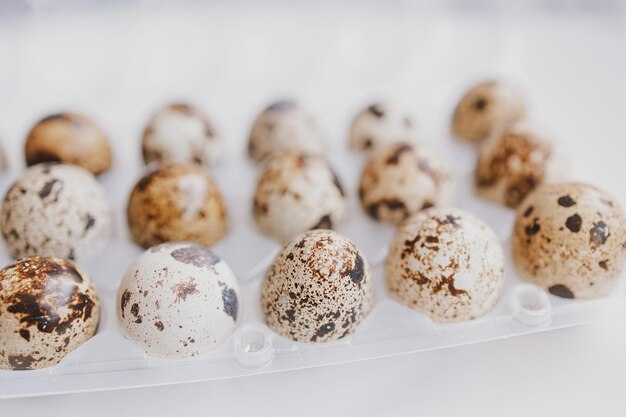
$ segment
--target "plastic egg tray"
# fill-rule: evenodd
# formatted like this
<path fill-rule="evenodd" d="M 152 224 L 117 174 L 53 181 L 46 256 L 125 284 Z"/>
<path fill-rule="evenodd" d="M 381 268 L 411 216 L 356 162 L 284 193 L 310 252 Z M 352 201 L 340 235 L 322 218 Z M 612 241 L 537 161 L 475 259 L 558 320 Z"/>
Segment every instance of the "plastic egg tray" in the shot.
<path fill-rule="evenodd" d="M 465 33 L 434 18 L 430 21 L 408 6 L 396 8 L 370 5 L 332 12 L 328 5 L 309 6 L 307 24 L 295 19 L 302 10 L 269 2 L 266 8 L 219 4 L 170 10 L 133 8 L 26 16 L 0 26 L 7 40 L 0 43 L 11 66 L 0 65 L 1 113 L 16 115 L 0 122 L 0 135 L 9 155 L 10 169 L 0 180 L 4 192 L 23 170 L 22 144 L 29 127 L 42 114 L 71 108 L 93 116 L 110 133 L 115 160 L 112 170 L 100 178 L 113 204 L 116 224 L 114 237 L 102 254 L 77 262 L 93 277 L 101 297 L 102 316 L 97 335 L 51 368 L 31 371 L 0 371 L 0 398 L 161 385 L 237 377 L 355 361 L 461 345 L 572 326 L 595 320 L 603 309 L 622 298 L 622 287 L 612 297 L 591 301 L 563 300 L 519 280 L 512 266 L 508 242 L 515 213 L 474 197 L 471 176 L 476 151 L 470 146 L 454 143 L 447 132 L 450 112 L 458 95 L 470 80 L 496 73 L 520 75 L 506 50 L 520 40 L 509 32 L 497 39 L 501 22 L 492 16 L 447 16 L 466 28 L 486 24 L 485 34 L 476 53 L 485 59 L 479 64 L 467 57 L 443 58 L 419 36 L 440 34 L 439 45 L 453 55 L 461 52 Z M 168 101 L 182 98 L 205 107 L 220 131 L 227 155 L 213 173 L 228 205 L 230 234 L 212 249 L 229 263 L 240 280 L 242 292 L 239 325 L 231 338 L 207 354 L 187 359 L 160 359 L 149 357 L 121 336 L 115 314 L 116 291 L 123 274 L 142 250 L 130 241 L 124 214 L 129 191 L 145 169 L 140 158 L 139 137 L 151 110 Z M 259 169 L 245 157 L 245 140 L 254 115 L 267 103 L 281 97 L 294 97 L 318 115 L 329 136 L 328 157 L 349 196 L 349 216 L 337 230 L 354 241 L 368 258 L 375 284 L 375 307 L 354 334 L 334 343 L 299 344 L 277 336 L 265 326 L 260 309 L 259 283 L 280 245 L 257 232 L 251 214 L 252 196 Z M 385 250 L 395 231 L 368 218 L 360 208 L 356 192 L 363 156 L 347 150 L 347 125 L 360 106 L 383 95 L 415 107 L 424 138 L 430 139 L 455 169 L 456 205 L 477 214 L 497 232 L 507 254 L 506 291 L 494 310 L 482 318 L 458 324 L 438 324 L 392 299 L 387 291 L 384 274 Z M 113 22 L 119 25 L 114 35 L 100 35 Z M 11 262 L 4 247 L 0 252 L 2 264 Z M 429 59 L 436 61 L 418 71 L 418 64 Z M 202 52 L 198 43 L 185 43 L 190 38 L 203 40 Z M 451 29 L 446 36 L 437 31 L 441 27 Z M 406 42 L 407 35 L 417 42 L 413 46 Z M 449 72 L 437 74 L 437 64 Z M 454 79 L 453 88 L 445 82 Z"/>

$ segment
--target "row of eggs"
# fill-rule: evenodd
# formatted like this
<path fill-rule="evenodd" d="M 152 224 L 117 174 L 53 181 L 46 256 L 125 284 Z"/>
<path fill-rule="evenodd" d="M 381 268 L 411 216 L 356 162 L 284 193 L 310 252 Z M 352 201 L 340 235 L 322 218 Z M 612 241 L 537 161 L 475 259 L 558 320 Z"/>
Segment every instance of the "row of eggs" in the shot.
<path fill-rule="evenodd" d="M 236 325 L 239 292 L 236 279 L 226 264 L 207 249 L 226 233 L 226 212 L 219 191 L 202 165 L 211 166 L 218 156 L 214 130 L 204 115 L 188 105 L 174 105 L 157 112 L 144 131 L 143 150 L 145 162 L 160 162 L 162 167 L 143 177 L 132 191 L 127 208 L 132 239 L 148 249 L 126 275 L 118 295 L 118 314 L 125 336 L 156 356 L 186 356 L 201 353 L 225 338 Z M 344 191 L 324 157 L 316 156 L 322 145 L 313 120 L 293 102 L 279 102 L 267 108 L 254 123 L 248 144 L 251 159 L 264 162 L 254 199 L 254 215 L 260 229 L 286 245 L 269 270 L 262 288 L 262 307 L 269 326 L 283 336 L 305 343 L 333 340 L 351 333 L 372 306 L 372 292 L 367 263 L 355 245 L 333 231 L 308 229 L 333 229 L 345 215 Z M 360 178 L 359 196 L 364 209 L 374 218 L 399 227 L 387 260 L 387 279 L 390 290 L 405 303 L 443 322 L 476 318 L 490 310 L 503 290 L 504 264 L 501 246 L 491 230 L 471 214 L 457 210 L 430 208 L 448 204 L 450 176 L 444 161 L 430 148 L 414 140 L 412 120 L 380 103 L 365 108 L 353 122 L 350 138 L 352 147 L 371 151 Z M 559 296 L 585 298 L 603 295 L 613 288 L 626 254 L 626 224 L 620 208 L 609 196 L 592 186 L 570 183 L 539 184 L 550 181 L 543 173 L 550 158 L 541 158 L 545 142 L 519 128 L 524 115 L 523 101 L 513 88 L 499 83 L 484 83 L 470 90 L 460 101 L 453 118 L 452 130 L 456 137 L 481 144 L 481 161 L 495 142 L 506 144 L 488 160 L 496 178 L 480 182 L 477 168 L 477 188 L 493 186 L 492 198 L 518 210 L 513 239 L 514 260 L 520 275 Z M 41 255 L 73 259 L 93 254 L 107 240 L 111 215 L 105 195 L 91 174 L 78 166 L 41 164 L 31 167 L 6 195 L 0 220 L 3 235 L 14 257 L 22 259 L 4 269 L 0 278 L 2 297 L 0 319 L 7 317 L 0 333 L 5 348 L 0 353 L 3 368 L 27 369 L 51 365 L 95 333 L 98 300 L 87 276 L 69 260 L 27 257 Z M 97 174 L 107 169 L 111 152 L 100 151 L 100 166 L 80 152 L 92 148 L 109 149 L 103 134 L 84 137 L 96 125 L 78 115 L 67 114 L 46 118 L 33 129 L 27 141 L 28 164 L 55 161 L 77 164 Z M 60 155 L 63 149 L 81 150 Z M 180 310 L 189 299 L 189 310 Z M 28 329 L 37 326 L 36 336 Z"/>

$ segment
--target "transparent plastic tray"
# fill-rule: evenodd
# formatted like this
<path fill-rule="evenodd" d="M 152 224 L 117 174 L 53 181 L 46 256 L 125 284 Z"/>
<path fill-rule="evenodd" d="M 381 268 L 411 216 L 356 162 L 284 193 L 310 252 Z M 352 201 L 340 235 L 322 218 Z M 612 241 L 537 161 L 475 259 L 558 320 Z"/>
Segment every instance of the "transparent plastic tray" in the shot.
<path fill-rule="evenodd" d="M 346 149 L 346 132 L 352 116 L 372 99 L 391 98 L 416 112 L 424 140 L 437 146 L 455 169 L 456 205 L 476 213 L 496 231 L 509 255 L 509 240 L 514 213 L 474 197 L 471 178 L 475 149 L 454 142 L 448 136 L 448 121 L 455 101 L 468 84 L 485 77 L 506 76 L 527 84 L 528 95 L 541 115 L 550 110 L 549 125 L 572 139 L 572 158 L 595 155 L 576 145 L 585 131 L 582 118 L 575 119 L 558 105 L 558 91 L 563 95 L 561 104 L 570 103 L 563 84 L 555 93 L 542 87 L 562 79 L 559 67 L 535 74 L 532 64 L 541 65 L 550 51 L 534 52 L 527 43 L 544 37 L 524 34 L 528 28 L 537 28 L 537 18 L 551 20 L 536 10 L 506 8 L 491 2 L 469 2 L 473 7 L 429 6 L 419 3 L 289 4 L 285 3 L 229 4 L 111 8 L 93 7 L 65 12 L 41 10 L 47 3 L 33 1 L 28 7 L 12 9 L 13 18 L 0 20 L 0 92 L 0 137 L 9 155 L 10 169 L 0 180 L 4 192 L 23 170 L 22 142 L 33 121 L 47 113 L 71 109 L 91 115 L 107 130 L 113 143 L 115 160 L 113 170 L 101 177 L 115 210 L 115 236 L 106 249 L 94 258 L 79 261 L 95 281 L 102 300 L 102 317 L 97 335 L 52 368 L 32 371 L 0 371 L 0 398 L 126 388 L 228 378 L 362 360 L 480 342 L 581 324 L 597 319 L 604 308 L 622 300 L 622 287 L 612 297 L 593 301 L 563 300 L 520 282 L 507 258 L 507 290 L 494 310 L 482 318 L 460 324 L 437 324 L 390 298 L 385 285 L 383 261 L 393 230 L 366 218 L 359 206 L 355 189 L 364 157 Z M 121 337 L 115 315 L 115 295 L 120 279 L 141 250 L 130 241 L 124 212 L 130 189 L 143 172 L 139 144 L 140 132 L 151 111 L 168 100 L 187 100 L 206 109 L 220 131 L 227 155 L 213 173 L 227 201 L 231 231 L 214 249 L 237 273 L 242 289 L 242 311 L 236 333 L 210 353 L 189 359 L 154 359 Z M 375 307 L 354 334 L 339 341 L 325 344 L 297 344 L 273 334 L 264 324 L 260 311 L 259 287 L 264 271 L 280 246 L 256 231 L 251 214 L 251 198 L 259 169 L 245 157 L 245 142 L 252 119 L 270 100 L 292 96 L 311 110 L 328 132 L 328 157 L 349 194 L 351 214 L 338 230 L 357 243 L 369 260 L 375 284 Z M 559 23 L 586 44 L 585 31 L 596 27 L 593 19 L 615 19 L 609 6 L 599 17 L 580 14 Z M 602 169 L 599 163 L 576 166 L 576 178 L 594 182 L 594 169 Z M 624 40 L 606 28 L 596 33 L 598 45 Z M 624 188 L 617 178 L 603 187 L 622 200 Z M 571 39 L 543 31 L 547 43 L 569 45 Z M 0 261 L 10 263 L 6 250 L 1 250 Z M 593 76 L 573 69 L 575 77 Z"/>

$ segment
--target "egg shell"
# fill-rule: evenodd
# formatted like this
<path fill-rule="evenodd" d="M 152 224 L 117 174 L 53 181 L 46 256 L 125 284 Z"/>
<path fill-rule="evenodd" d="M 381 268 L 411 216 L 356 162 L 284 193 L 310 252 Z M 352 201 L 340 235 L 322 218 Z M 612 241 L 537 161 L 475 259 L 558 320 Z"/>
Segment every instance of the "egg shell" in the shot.
<path fill-rule="evenodd" d="M 171 241 L 189 241 L 210 247 L 225 236 L 228 228 L 226 210 L 223 199 L 216 185 L 205 170 L 194 164 L 171 165 L 151 172 L 139 180 L 131 192 L 127 208 L 127 217 L 132 239 L 139 245 L 148 248 L 156 244 Z"/>
<path fill-rule="evenodd" d="M 281 336 L 300 342 L 325 342 L 340 339 L 354 332 L 373 306 L 373 288 L 368 264 L 363 255 L 351 241 L 331 230 L 312 230 L 299 235 L 283 249 L 275 259 L 262 284 L 261 293 L 262 310 L 269 327 Z"/>
<path fill-rule="evenodd" d="M 86 273 L 71 261 L 49 257 L 33 257 L 21 259 L 7 266 L 0 271 L 0 368 L 17 370 L 38 369 L 55 365 L 68 354 L 94 336 L 99 322 L 99 299 L 92 282 Z"/>
<path fill-rule="evenodd" d="M 498 300 L 504 288 L 504 257 L 501 245 L 493 231 L 481 221 L 471 214 L 457 209 L 430 209 L 414 215 L 399 227 L 392 242 L 386 264 L 387 281 L 391 293 L 404 304 L 429 316 L 436 322 L 454 322 L 470 320 L 483 315 L 492 309 Z"/>
<path fill-rule="evenodd" d="M 264 167 L 257 183 L 253 204 L 254 218 L 260 230 L 284 244 L 306 230 L 322 228 L 331 229 L 337 226 L 345 217 L 347 203 L 343 189 L 336 175 L 324 158 L 317 156 L 308 156 L 296 151 L 284 151 L 271 156 Z"/>
<path fill-rule="evenodd" d="M 110 168 L 112 161 L 112 154 L 106 133 L 92 120 L 81 114 L 67 112 L 47 116 L 36 123 L 28 134 L 25 146 L 26 164 L 30 166 L 45 162 L 58 162 L 78 165 L 97 176 Z"/>
<path fill-rule="evenodd" d="M 257 163 L 277 151 L 294 150 L 315 154 L 322 153 L 325 140 L 324 135 L 312 116 L 293 101 L 278 101 L 262 111 L 254 122 L 249 136 L 248 151 L 250 158 Z"/>
<path fill-rule="evenodd" d="M 107 242 L 111 234 L 111 209 L 103 187 L 99 184 L 90 172 L 77 166 L 61 164 L 41 164 L 28 168 L 25 172 L 8 191 L 3 202 L 0 215 L 0 227 L 8 248 L 14 258 L 33 256 L 55 256 L 63 258 L 76 259 L 86 258 L 99 252 Z"/>
<path fill-rule="evenodd" d="M 183 103 L 176 103 L 165 106 L 154 113 L 145 127 L 142 138 L 142 153 L 145 163 L 161 165 L 189 163 L 196 163 L 206 167 L 211 167 L 217 163 L 221 155 L 221 150 L 217 133 L 209 118 L 197 107 Z"/>
<path fill-rule="evenodd" d="M 427 208 L 449 204 L 452 198 L 452 181 L 448 166 L 433 148 L 425 144 L 412 144 L 400 142 L 385 146 L 373 152 L 364 166 L 361 175 L 359 189 L 360 202 L 364 210 L 373 218 L 392 225 L 398 225 L 412 214 Z"/>
<path fill-rule="evenodd" d="M 519 275 L 524 279 L 540 286 L 559 297 L 588 299 L 607 295 L 615 288 L 626 257 L 626 221 L 623 210 L 612 197 L 595 187 L 579 183 L 544 184 L 527 197 L 518 209 L 512 239 L 513 259 Z"/>
<path fill-rule="evenodd" d="M 235 329 L 239 312 L 240 291 L 236 277 L 226 262 L 202 246 L 183 242 L 174 242 L 154 246 L 140 255 L 124 277 L 119 288 L 117 298 L 117 315 L 122 334 L 129 340 L 140 347 L 150 356 L 169 358 L 194 356 L 207 352 L 228 338 Z"/>
<path fill-rule="evenodd" d="M 416 140 L 415 123 L 412 116 L 408 112 L 404 111 L 394 104 L 387 102 L 374 103 L 360 111 L 355 117 L 351 125 L 349 135 L 349 143 L 350 147 L 356 150 L 372 150 L 380 147 L 392 142 L 401 141 L 412 142 Z"/>
<path fill-rule="evenodd" d="M 477 194 L 486 199 L 511 208 L 516 208 L 530 192 L 543 183 L 559 181 L 563 176 L 565 169 L 562 155 L 555 141 L 522 122 L 499 132 L 488 139 L 481 145 L 475 175 L 475 182 Z"/>
<path fill-rule="evenodd" d="M 492 81 L 478 84 L 465 93 L 455 108 L 452 120 L 452 134 L 457 138 L 466 142 L 475 143 L 481 142 L 497 130 L 502 129 L 524 118 L 526 114 L 526 106 L 525 99 L 517 88 L 509 83 Z"/>

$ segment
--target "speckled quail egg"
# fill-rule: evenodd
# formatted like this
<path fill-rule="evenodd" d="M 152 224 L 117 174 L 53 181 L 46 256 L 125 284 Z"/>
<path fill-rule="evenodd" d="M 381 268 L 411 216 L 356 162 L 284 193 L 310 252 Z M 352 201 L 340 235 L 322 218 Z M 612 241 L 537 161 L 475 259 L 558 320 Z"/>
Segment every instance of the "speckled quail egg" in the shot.
<path fill-rule="evenodd" d="M 156 163 L 162 165 L 177 163 L 197 163 L 206 167 L 214 166 L 220 157 L 220 146 L 216 131 L 209 119 L 202 111 L 191 105 L 180 103 L 176 103 L 165 106 L 152 115 L 144 130 L 142 140 L 142 150 L 144 161 L 148 163 Z"/>
<path fill-rule="evenodd" d="M 141 178 L 132 190 L 127 207 L 127 217 L 132 239 L 138 244 L 147 248 L 159 243 L 170 241 L 189 241 L 209 247 L 224 237 L 228 230 L 225 204 L 216 185 L 204 169 L 194 164 L 173 165 L 158 169 Z"/>
<path fill-rule="evenodd" d="M 248 152 L 251 159 L 258 162 L 277 151 L 290 150 L 298 150 L 308 153 L 321 153 L 325 142 L 324 135 L 312 116 L 295 102 L 287 100 L 273 103 L 263 111 L 255 120 L 249 136 Z"/>
<path fill-rule="evenodd" d="M 563 159 L 555 142 L 525 124 L 517 124 L 513 126 L 495 134 L 484 142 L 481 147 L 475 173 L 475 184 L 478 195 L 495 202 L 515 209 L 531 191 L 544 182 L 554 182 L 562 176 L 564 169 Z"/>
<path fill-rule="evenodd" d="M 78 166 L 61 164 L 40 164 L 29 168 L 8 191 L 3 202 L 0 215 L 0 227 L 8 248 L 14 258 L 20 258 L 30 256 L 56 256 L 61 258 L 78 259 L 91 256 L 100 251 L 107 242 L 111 234 L 111 209 L 103 187 L 99 184 L 90 172 Z"/>
<path fill-rule="evenodd" d="M 501 245 L 493 231 L 480 220 L 471 214 L 457 209 L 429 209 L 414 215 L 399 227 L 390 248 L 386 266 L 387 281 L 391 293 L 406 305 L 428 315 L 436 322 L 449 322 L 469 320 L 483 315 L 493 308 L 502 293 L 505 278 L 504 271 L 504 257 Z"/>
<path fill-rule="evenodd" d="M 38 369 L 55 365 L 68 354 L 89 340 L 96 332 L 99 320 L 99 300 L 91 279 L 71 261 L 49 257 L 33 257 L 21 259 L 7 266 L 0 271 L 0 368 L 19 370 Z"/>
<path fill-rule="evenodd" d="M 299 234 L 307 230 L 320 228 L 331 229 L 339 224 L 345 216 L 347 204 L 343 189 L 336 176 L 324 158 L 317 156 L 307 156 L 297 151 L 286 151 L 272 155 L 265 165 L 258 181 L 254 197 L 253 210 L 255 220 L 260 230 L 284 244 Z"/>
<path fill-rule="evenodd" d="M 359 195 L 362 207 L 371 217 L 392 225 L 397 225 L 412 214 L 426 208 L 448 204 L 451 198 L 452 188 L 451 176 L 447 165 L 432 148 L 424 144 L 395 143 L 383 147 L 373 152 L 364 166 L 361 175 L 359 189 Z"/>
<path fill-rule="evenodd" d="M 350 128 L 349 137 L 349 143 L 350 147 L 356 150 L 368 150 L 375 149 L 383 145 L 400 140 L 412 142 L 416 140 L 415 124 L 411 115 L 391 103 L 385 102 L 381 102 L 372 104 L 359 112 L 354 119 Z"/>
<path fill-rule="evenodd" d="M 578 183 L 544 184 L 526 198 L 518 210 L 512 240 L 514 263 L 521 278 L 547 289 L 552 294 L 566 298 L 592 298 L 608 294 L 616 285 L 626 257 L 626 217 L 616 201 L 604 192 L 592 186 Z"/>
<path fill-rule="evenodd" d="M 229 337 L 235 329 L 239 312 L 240 289 L 237 280 L 227 263 L 209 250 L 199 245 L 183 242 L 175 242 L 157 245 L 144 252 L 127 272 L 120 285 L 117 298 L 117 314 L 122 333 L 129 340 L 143 349 L 148 355 L 167 358 L 195 356 L 206 352 Z"/>
<path fill-rule="evenodd" d="M 483 82 L 473 87 L 463 95 L 454 112 L 452 123 L 452 134 L 458 139 L 472 143 L 477 143 L 485 139 L 492 133 L 522 119 L 526 113 L 526 105 L 523 96 L 515 86 L 503 82 Z"/>
<path fill-rule="evenodd" d="M 262 308 L 265 319 L 270 328 L 280 335 L 298 342 L 323 342 L 336 340 L 354 332 L 371 308 L 373 303 L 373 286 L 367 262 L 360 251 L 351 241 L 331 230 L 314 230 L 303 233 L 287 244 L 275 259 L 262 284 L 261 294 Z"/>
<path fill-rule="evenodd" d="M 30 166 L 44 162 L 58 162 L 78 165 L 86 169 L 96 176 L 110 169 L 112 157 L 108 139 L 104 131 L 90 119 L 80 114 L 66 112 L 45 117 L 34 125 L 27 137 L 25 148 L 26 164 Z"/>

